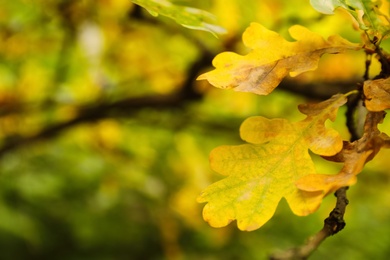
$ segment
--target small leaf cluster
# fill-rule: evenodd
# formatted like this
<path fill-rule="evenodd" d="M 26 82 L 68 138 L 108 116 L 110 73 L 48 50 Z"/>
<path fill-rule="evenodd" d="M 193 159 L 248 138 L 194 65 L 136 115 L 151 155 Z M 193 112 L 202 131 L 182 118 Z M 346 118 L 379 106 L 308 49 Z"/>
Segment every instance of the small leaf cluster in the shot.
<path fill-rule="evenodd" d="M 198 202 L 206 202 L 203 212 L 203 218 L 215 227 L 223 227 L 236 219 L 239 229 L 250 231 L 260 228 L 272 217 L 280 200 L 284 197 L 294 214 L 302 216 L 315 212 L 325 196 L 343 187 L 355 184 L 360 173 L 368 161 L 372 160 L 381 149 L 390 147 L 390 137 L 378 129 L 378 124 L 382 123 L 386 114 L 384 110 L 390 108 L 390 57 L 381 47 L 382 40 L 387 38 L 389 30 L 388 5 L 381 5 L 381 1 L 356 0 L 352 1 L 336 0 L 321 1 L 311 0 L 312 7 L 325 14 L 333 14 L 336 8 L 342 9 L 350 14 L 362 36 L 362 43 L 351 43 L 337 34 L 326 39 L 302 26 L 296 25 L 290 28 L 289 33 L 295 41 L 291 42 L 274 32 L 257 23 L 252 23 L 243 34 L 243 42 L 251 51 L 245 55 L 229 52 L 224 52 L 216 56 L 213 61 L 215 69 L 200 76 L 200 80 L 207 80 L 213 85 L 219 88 L 264 95 L 270 94 L 287 75 L 294 77 L 304 72 L 315 70 L 323 54 L 339 54 L 345 51 L 365 51 L 368 60 L 375 58 L 382 64 L 382 72 L 374 78 L 370 79 L 367 71 L 362 82 L 357 82 L 355 91 L 335 95 L 325 101 L 315 104 L 303 104 L 298 107 L 300 112 L 307 116 L 304 120 L 295 123 L 283 118 L 270 119 L 258 116 L 246 119 L 241 126 L 240 132 L 241 138 L 247 143 L 236 146 L 221 146 L 213 150 L 210 155 L 211 169 L 227 177 L 206 188 L 198 198 Z M 363 133 L 359 136 L 350 140 L 343 140 L 338 131 L 325 125 L 326 121 L 336 119 L 338 109 L 352 99 L 362 101 L 366 111 Z M 309 150 L 327 160 L 342 163 L 344 167 L 336 174 L 324 174 L 316 172 Z"/>

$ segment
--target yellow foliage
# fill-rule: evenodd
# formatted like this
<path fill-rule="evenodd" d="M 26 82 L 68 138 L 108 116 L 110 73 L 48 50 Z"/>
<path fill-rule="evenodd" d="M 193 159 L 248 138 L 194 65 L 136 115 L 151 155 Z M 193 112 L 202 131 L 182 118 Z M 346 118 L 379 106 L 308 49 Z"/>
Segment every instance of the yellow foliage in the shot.
<path fill-rule="evenodd" d="M 298 215 L 306 215 L 315 211 L 321 205 L 322 191 L 306 191 L 300 190 L 295 186 L 295 182 L 306 175 L 315 172 L 314 165 L 308 152 L 308 148 L 317 154 L 330 156 L 340 151 L 342 147 L 342 139 L 334 129 L 327 129 L 324 124 L 327 119 L 334 120 L 339 107 L 346 102 L 346 97 L 342 95 L 335 95 L 330 99 L 316 105 L 310 105 L 300 106 L 300 111 L 307 115 L 306 119 L 296 123 L 291 123 L 284 119 L 267 119 L 263 117 L 251 117 L 243 123 L 240 130 L 241 138 L 249 143 L 238 146 L 222 146 L 213 150 L 210 156 L 210 161 L 212 169 L 219 173 L 228 177 L 208 187 L 198 198 L 198 202 L 208 202 L 204 208 L 203 213 L 204 219 L 215 227 L 225 226 L 236 219 L 239 229 L 249 231 L 259 228 L 272 217 L 280 200 L 284 197 L 287 201 L 292 211 Z"/>
<path fill-rule="evenodd" d="M 272 92 L 276 88 L 283 78 L 289 74 L 294 77 L 306 71 L 316 70 L 320 57 L 326 53 L 337 53 L 347 50 L 359 50 L 359 46 L 348 41 L 339 36 L 332 36 L 325 40 L 319 35 L 310 31 L 304 27 L 296 25 L 291 27 L 289 31 L 291 36 L 298 41 L 294 42 L 288 42 L 277 33 L 269 30 L 257 23 L 252 23 L 243 34 L 243 44 L 253 50 L 248 54 L 243 56 L 230 52 L 224 52 L 216 56 L 213 63 L 215 70 L 201 75 L 198 79 L 206 79 L 213 85 L 220 88 L 232 88 L 237 91 L 250 92 L 262 95 L 266 95 Z"/>
<path fill-rule="evenodd" d="M 297 187 L 302 190 L 314 192 L 315 191 L 324 191 L 324 196 L 339 189 L 339 188 L 352 185 L 356 183 L 356 175 L 360 173 L 367 162 L 373 159 L 373 158 L 379 151 L 382 147 L 387 148 L 390 146 L 390 138 L 385 133 L 381 133 L 376 126 L 383 121 L 385 114 L 382 110 L 381 112 L 371 112 L 367 114 L 365 124 L 364 135 L 358 140 L 351 143 L 349 142 L 344 142 L 343 148 L 339 153 L 332 157 L 326 158 L 329 160 L 339 162 L 343 162 L 344 166 L 337 175 L 332 175 L 309 175 L 305 176 L 296 182 Z"/>
<path fill-rule="evenodd" d="M 117 121 L 108 119 L 103 121 L 99 122 L 95 130 L 96 136 L 96 141 L 98 141 L 101 146 L 108 149 L 113 149 L 119 146 L 121 143 L 123 139 L 122 129 L 121 128 Z"/>
<path fill-rule="evenodd" d="M 215 3 L 214 9 L 215 11 L 213 13 L 220 18 L 221 22 L 221 26 L 227 29 L 227 32 L 231 35 L 236 35 L 239 30 L 239 25 L 237 21 L 239 17 L 238 6 L 239 5 L 236 1 L 232 1 L 216 0 Z"/>
<path fill-rule="evenodd" d="M 381 111 L 390 108 L 390 78 L 385 78 L 387 79 L 383 79 L 369 80 L 364 82 L 364 86 L 365 104 L 366 108 L 371 111 Z"/>

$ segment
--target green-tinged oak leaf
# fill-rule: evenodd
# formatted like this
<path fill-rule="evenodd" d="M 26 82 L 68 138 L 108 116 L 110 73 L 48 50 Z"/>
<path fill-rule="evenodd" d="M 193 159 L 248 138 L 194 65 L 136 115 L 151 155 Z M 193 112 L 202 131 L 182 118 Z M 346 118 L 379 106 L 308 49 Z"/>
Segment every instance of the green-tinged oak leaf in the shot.
<path fill-rule="evenodd" d="M 387 34 L 386 31 L 388 31 L 388 21 L 380 11 L 381 1 L 363 0 L 310 0 L 311 5 L 318 11 L 325 14 L 333 14 L 335 9 L 339 7 L 343 8 L 353 16 L 358 23 L 360 28 L 363 30 L 369 31 L 369 33 L 375 35 L 380 38 L 382 36 Z"/>
<path fill-rule="evenodd" d="M 310 0 L 310 2 L 314 9 L 321 13 L 326 14 L 334 14 L 334 10 L 339 7 L 343 7 L 346 9 L 349 7 L 341 0 Z"/>
<path fill-rule="evenodd" d="M 211 226 L 222 227 L 237 219 L 238 229 L 250 231 L 257 229 L 267 222 L 273 215 L 279 202 L 282 198 L 286 199 L 292 211 L 297 215 L 306 215 L 315 211 L 320 205 L 322 198 L 322 191 L 305 191 L 297 189 L 295 182 L 306 175 L 315 173 L 315 168 L 308 151 L 309 149 L 321 155 L 331 156 L 339 152 L 342 148 L 343 141 L 336 131 L 325 127 L 325 121 L 334 119 L 339 107 L 346 102 L 346 97 L 342 95 L 335 95 L 331 99 L 315 105 L 306 105 L 300 106 L 300 111 L 308 116 L 305 119 L 296 123 L 292 123 L 284 119 L 268 119 L 260 116 L 248 118 L 243 123 L 240 129 L 241 138 L 248 143 L 236 146 L 224 146 L 218 147 L 211 152 L 210 157 L 211 168 L 217 172 L 227 177 L 207 187 L 198 198 L 198 202 L 207 202 L 203 211 L 203 217 Z"/>
<path fill-rule="evenodd" d="M 366 108 L 370 111 L 381 111 L 390 108 L 390 78 L 385 78 L 387 79 L 383 79 L 369 80 L 365 81 L 363 86 L 365 99 L 365 104 Z"/>
<path fill-rule="evenodd" d="M 211 23 L 208 21 L 214 21 L 215 17 L 211 13 L 195 8 L 183 6 L 176 5 L 167 0 L 130 0 L 134 3 L 145 8 L 151 15 L 156 16 L 160 15 L 168 17 L 174 20 L 179 24 L 183 26 L 191 29 L 207 31 L 214 35 L 226 33 L 225 29 L 217 25 Z"/>
<path fill-rule="evenodd" d="M 309 191 L 311 192 L 322 191 L 324 196 L 335 191 L 340 188 L 346 186 L 350 186 L 356 183 L 357 179 L 356 175 L 362 171 L 365 164 L 372 159 L 378 153 L 381 148 L 388 148 L 389 146 L 390 139 L 386 134 L 382 133 L 378 130 L 377 125 L 382 122 L 385 114 L 382 110 L 381 112 L 369 112 L 366 118 L 363 137 L 358 140 L 353 142 L 344 142 L 343 148 L 340 152 L 333 156 L 325 158 L 331 161 L 340 162 L 345 164 L 338 174 L 334 175 L 318 174 L 311 174 L 303 177 L 296 182 L 296 187 L 304 191 Z"/>
<path fill-rule="evenodd" d="M 353 44 L 339 36 L 331 36 L 326 40 L 319 35 L 310 31 L 304 27 L 296 25 L 289 28 L 289 33 L 296 41 L 291 43 L 275 32 L 269 30 L 257 23 L 252 23 L 246 30 L 243 35 L 243 43 L 252 50 L 248 54 L 244 56 L 231 52 L 224 52 L 218 55 L 214 58 L 213 63 L 215 70 L 203 74 L 198 77 L 199 80 L 207 80 L 215 87 L 243 92 L 250 92 L 262 95 L 266 95 L 272 92 L 276 88 L 283 78 L 289 75 L 293 77 L 307 71 L 316 70 L 320 57 L 326 53 L 337 53 L 347 50 L 356 50 L 360 48 L 357 44 Z"/>

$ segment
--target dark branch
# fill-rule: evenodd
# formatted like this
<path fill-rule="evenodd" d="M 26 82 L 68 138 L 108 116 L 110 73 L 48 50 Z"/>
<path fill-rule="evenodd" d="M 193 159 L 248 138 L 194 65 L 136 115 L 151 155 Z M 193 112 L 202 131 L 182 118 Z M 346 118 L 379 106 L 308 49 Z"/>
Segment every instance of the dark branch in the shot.
<path fill-rule="evenodd" d="M 200 100 L 203 96 L 195 90 L 194 83 L 201 70 L 210 64 L 212 59 L 212 55 L 205 51 L 201 57 L 190 67 L 187 73 L 187 78 L 179 92 L 164 96 L 160 95 L 126 98 L 113 102 L 98 102 L 79 108 L 76 116 L 68 121 L 55 123 L 46 127 L 39 132 L 31 136 L 25 137 L 14 137 L 4 139 L 4 143 L 0 148 L 0 157 L 6 153 L 19 147 L 24 147 L 37 141 L 54 137 L 63 131 L 71 128 L 79 124 L 91 122 L 111 117 L 122 116 L 130 116 L 141 109 L 147 108 L 151 108 L 157 111 L 168 109 L 179 109 L 189 102 Z"/>
<path fill-rule="evenodd" d="M 347 93 L 358 88 L 357 82 L 362 82 L 358 79 L 351 79 L 350 81 L 330 82 L 301 83 L 293 80 L 294 79 L 286 79 L 276 88 L 280 90 L 285 90 L 294 94 L 307 98 L 318 100 L 318 101 L 325 100 L 336 94 L 341 93 Z"/>
<path fill-rule="evenodd" d="M 76 116 L 68 121 L 55 123 L 46 127 L 34 135 L 26 137 L 16 137 L 5 139 L 3 144 L 0 148 L 0 157 L 6 153 L 20 147 L 24 147 L 38 141 L 54 137 L 64 131 L 82 123 L 88 123 L 107 118 L 122 116 L 129 117 L 141 109 L 147 108 L 151 108 L 157 111 L 169 109 L 185 109 L 184 106 L 190 102 L 201 100 L 202 95 L 195 90 L 194 83 L 201 70 L 210 64 L 212 57 L 210 54 L 206 54 L 191 66 L 188 72 L 188 78 L 184 83 L 181 91 L 170 95 L 163 96 L 159 95 L 153 96 L 125 98 L 114 102 L 99 102 L 79 108 Z M 300 96 L 318 100 L 326 99 L 334 94 L 342 92 L 348 92 L 353 84 L 346 83 L 334 85 L 339 87 L 331 87 L 327 85 L 318 85 L 319 87 L 313 84 L 300 84 L 290 80 L 285 80 L 278 88 L 282 90 L 286 90 Z"/>
<path fill-rule="evenodd" d="M 6 142 L 3 145 L 0 149 L 0 157 L 11 150 L 31 144 L 37 141 L 50 138 L 55 136 L 64 130 L 69 129 L 81 123 L 86 123 L 102 119 L 108 117 L 112 114 L 128 113 L 137 109 L 150 107 L 156 109 L 156 110 L 170 107 L 170 108 L 179 106 L 181 98 L 177 95 L 170 96 L 158 96 L 135 98 L 130 98 L 107 104 L 100 104 L 82 109 L 76 117 L 66 122 L 60 122 L 50 126 L 48 126 L 34 135 L 26 137 L 21 137 L 10 139 Z"/>
<path fill-rule="evenodd" d="M 270 257 L 271 260 L 300 260 L 307 259 L 320 245 L 326 238 L 337 233 L 342 230 L 345 226 L 344 216 L 346 208 L 349 202 L 346 196 L 346 192 L 349 187 L 342 187 L 334 193 L 337 198 L 336 206 L 329 215 L 329 217 L 324 220 L 324 225 L 322 229 L 316 234 L 308 239 L 306 243 L 300 247 L 287 250 L 287 251 L 276 254 Z"/>
<path fill-rule="evenodd" d="M 363 95 L 361 93 L 362 89 L 361 86 L 359 90 L 360 92 L 360 93 L 350 96 L 347 103 L 347 109 L 345 113 L 346 117 L 346 123 L 348 130 L 351 136 L 350 139 L 351 143 L 352 142 L 359 139 L 361 136 L 361 130 L 357 125 L 358 118 L 355 117 L 359 116 L 357 113 L 359 106 L 360 101 L 362 100 L 361 96 Z"/>

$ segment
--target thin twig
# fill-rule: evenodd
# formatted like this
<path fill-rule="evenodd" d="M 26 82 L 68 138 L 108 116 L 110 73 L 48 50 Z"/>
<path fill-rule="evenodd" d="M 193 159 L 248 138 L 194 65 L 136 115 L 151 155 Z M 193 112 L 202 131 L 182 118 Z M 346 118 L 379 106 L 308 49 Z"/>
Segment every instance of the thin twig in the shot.
<path fill-rule="evenodd" d="M 307 259 L 319 246 L 326 238 L 337 233 L 342 230 L 345 226 L 344 216 L 346 208 L 349 202 L 346 196 L 346 192 L 349 187 L 342 187 L 335 192 L 335 195 L 337 198 L 336 206 L 329 215 L 329 217 L 324 220 L 324 225 L 322 229 L 316 234 L 309 238 L 305 244 L 300 247 L 289 249 L 283 252 L 275 254 L 270 257 L 271 260 L 286 260 L 290 259 L 299 260 Z"/>
<path fill-rule="evenodd" d="M 350 96 L 347 103 L 347 109 L 345 113 L 346 117 L 346 125 L 351 136 L 350 139 L 351 142 L 357 140 L 361 137 L 361 129 L 359 129 L 356 122 L 357 120 L 356 115 L 357 117 L 356 112 L 358 109 L 362 94 L 361 93 L 361 87 L 359 87 L 359 89 L 360 93 Z"/>

